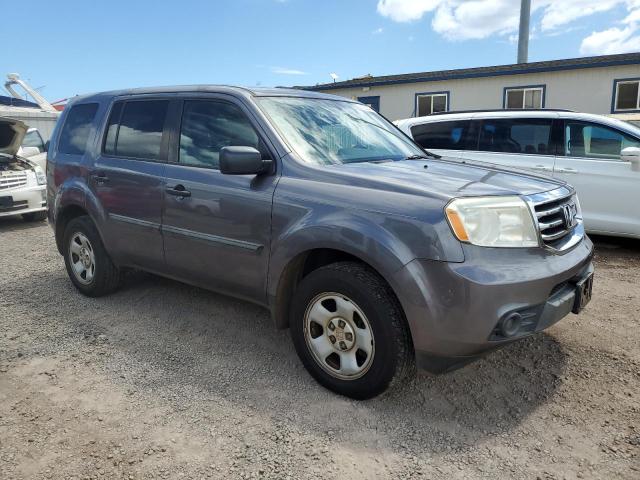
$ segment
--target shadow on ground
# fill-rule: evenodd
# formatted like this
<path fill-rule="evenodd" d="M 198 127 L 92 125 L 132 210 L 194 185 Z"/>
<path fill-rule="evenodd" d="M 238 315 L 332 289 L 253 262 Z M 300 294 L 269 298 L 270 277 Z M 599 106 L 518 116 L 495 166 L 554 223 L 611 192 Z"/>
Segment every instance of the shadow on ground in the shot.
<path fill-rule="evenodd" d="M 26 230 L 41 227 L 47 223 L 44 221 L 27 221 L 23 220 L 21 216 L 13 216 L 9 217 L 4 217 L 0 218 L 0 235 L 4 232 L 18 231 L 22 230 Z"/>
<path fill-rule="evenodd" d="M 381 397 L 365 402 L 354 401 L 337 396 L 320 387 L 304 370 L 295 353 L 287 331 L 276 331 L 267 312 L 256 306 L 166 279 L 142 273 L 130 273 L 119 292 L 103 298 L 89 299 L 73 290 L 60 260 L 60 270 L 31 275 L 21 280 L 31 282 L 32 290 L 46 289 L 55 292 L 57 301 L 52 305 L 29 299 L 20 299 L 22 306 L 32 309 L 35 317 L 54 318 L 59 323 L 57 335 L 47 339 L 48 345 L 33 344 L 34 352 L 63 351 L 65 342 L 83 342 L 91 349 L 97 336 L 103 334 L 108 338 L 108 355 L 99 358 L 113 382 L 127 383 L 138 391 L 165 399 L 180 410 L 192 410 L 197 413 L 203 402 L 225 403 L 273 419 L 284 418 L 310 434 L 332 430 L 340 438 L 390 439 L 389 448 L 402 448 L 393 444 L 393 438 L 411 443 L 410 447 L 434 451 L 468 448 L 489 435 L 514 429 L 533 411 L 545 404 L 556 392 L 567 364 L 567 354 L 553 336 L 540 334 L 511 345 L 455 372 L 435 377 L 422 375 Z M 126 380 L 120 379 L 123 368 L 127 370 Z"/>

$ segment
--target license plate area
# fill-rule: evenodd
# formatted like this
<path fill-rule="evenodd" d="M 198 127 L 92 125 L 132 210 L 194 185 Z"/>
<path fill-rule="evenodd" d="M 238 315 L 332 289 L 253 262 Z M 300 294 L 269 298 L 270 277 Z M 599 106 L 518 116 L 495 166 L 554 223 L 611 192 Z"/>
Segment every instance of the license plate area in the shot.
<path fill-rule="evenodd" d="M 11 196 L 0 196 L 0 208 L 6 209 L 7 208 L 11 208 L 13 205 L 13 197 Z"/>
<path fill-rule="evenodd" d="M 592 297 L 593 279 L 593 271 L 590 274 L 582 279 L 576 283 L 575 292 L 575 298 L 573 307 L 572 312 L 576 314 L 580 313 L 584 308 L 590 301 Z"/>

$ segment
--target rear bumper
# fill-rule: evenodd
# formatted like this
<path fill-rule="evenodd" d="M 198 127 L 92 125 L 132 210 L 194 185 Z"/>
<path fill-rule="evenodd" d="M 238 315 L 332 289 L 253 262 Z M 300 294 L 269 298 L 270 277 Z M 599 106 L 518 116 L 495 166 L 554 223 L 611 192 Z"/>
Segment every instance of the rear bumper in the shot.
<path fill-rule="evenodd" d="M 403 306 L 411 331 L 419 367 L 436 373 L 446 371 L 472 360 L 478 356 L 549 327 L 571 312 L 575 302 L 575 284 L 592 272 L 593 245 L 586 236 L 574 249 L 561 255 L 539 249 L 495 249 L 465 246 L 465 263 L 450 263 L 416 259 L 404 267 L 394 278 L 393 285 Z M 521 325 L 513 336 L 505 337 L 500 326 L 505 319 L 515 313 L 521 316 Z"/>
<path fill-rule="evenodd" d="M 42 211 L 47 210 L 46 193 L 46 185 L 40 185 L 35 187 L 29 187 L 6 190 L 0 190 L 0 197 L 11 197 L 12 201 L 11 205 L 7 207 L 0 206 L 0 217 L 10 216 Z"/>

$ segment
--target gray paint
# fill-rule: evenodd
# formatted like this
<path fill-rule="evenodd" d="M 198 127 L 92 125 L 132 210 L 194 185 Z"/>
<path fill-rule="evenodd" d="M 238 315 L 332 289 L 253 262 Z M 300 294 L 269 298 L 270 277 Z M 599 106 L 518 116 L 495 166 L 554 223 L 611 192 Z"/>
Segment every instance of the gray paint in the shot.
<path fill-rule="evenodd" d="M 81 208 L 93 219 L 110 255 L 118 265 L 139 268 L 255 302 L 277 312 L 285 276 L 301 257 L 316 249 L 333 249 L 361 258 L 388 281 L 404 310 L 421 367 L 437 370 L 431 358 L 471 355 L 504 343 L 488 340 L 499 318 L 510 308 L 544 304 L 553 287 L 583 271 L 589 265 L 593 247 L 587 239 L 562 254 L 546 248 L 524 249 L 489 249 L 464 245 L 455 239 L 444 216 L 444 207 L 453 197 L 481 195 L 534 195 L 541 192 L 567 191 L 563 182 L 482 164 L 470 165 L 455 159 L 416 160 L 378 164 L 367 163 L 318 167 L 303 163 L 271 126 L 255 102 L 256 95 L 291 96 L 345 100 L 310 92 L 197 86 L 106 93 L 75 99 L 67 108 L 54 134 L 49 152 L 48 199 L 53 208 L 50 215 L 60 248 L 61 232 L 55 224 L 71 208 Z M 165 131 L 167 140 L 160 162 L 103 156 L 101 152 L 103 133 L 113 99 L 135 97 L 153 98 L 165 95 L 174 104 L 184 98 L 225 99 L 241 107 L 262 137 L 275 160 L 275 169 L 266 175 L 224 175 L 216 170 L 183 166 L 176 163 L 180 109 L 173 109 Z M 57 152 L 58 135 L 66 113 L 78 103 L 100 103 L 85 156 L 63 155 Z M 192 193 L 180 199 L 165 192 L 179 183 Z M 546 316 L 546 325 L 560 319 L 562 315 L 554 310 Z M 286 326 L 286 320 L 276 318 L 278 326 Z M 96 177 L 109 177 L 100 184 Z"/>
<path fill-rule="evenodd" d="M 518 52 L 517 63 L 527 63 L 528 61 L 529 34 L 531 2 L 530 0 L 521 0 L 518 47 Z"/>

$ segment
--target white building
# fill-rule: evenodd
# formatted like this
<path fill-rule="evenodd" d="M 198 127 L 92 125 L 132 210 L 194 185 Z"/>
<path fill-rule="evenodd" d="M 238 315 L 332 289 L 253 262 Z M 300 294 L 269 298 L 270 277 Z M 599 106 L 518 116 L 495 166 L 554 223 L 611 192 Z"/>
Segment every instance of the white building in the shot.
<path fill-rule="evenodd" d="M 355 79 L 303 88 L 352 98 L 368 104 L 391 120 L 448 111 L 518 108 L 550 108 L 602 114 L 617 114 L 640 113 L 640 53 L 622 54 L 485 67 L 381 76 L 368 76 Z"/>

